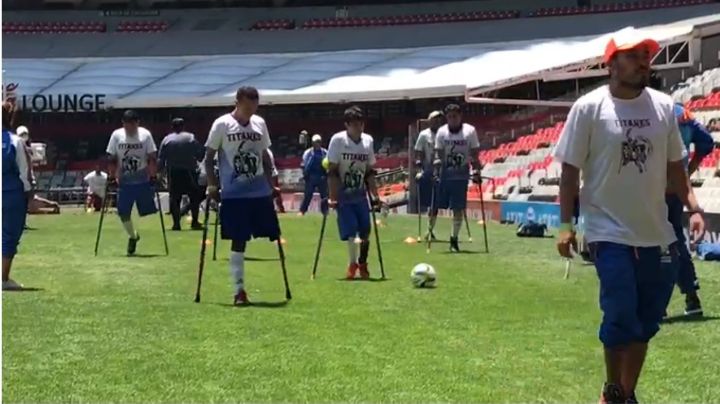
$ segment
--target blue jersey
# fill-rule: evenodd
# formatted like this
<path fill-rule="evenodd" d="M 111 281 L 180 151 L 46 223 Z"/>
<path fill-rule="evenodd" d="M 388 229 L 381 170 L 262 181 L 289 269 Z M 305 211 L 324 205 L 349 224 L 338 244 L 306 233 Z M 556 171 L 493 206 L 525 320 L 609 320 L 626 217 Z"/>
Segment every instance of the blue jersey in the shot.
<path fill-rule="evenodd" d="M 205 147 L 218 151 L 218 160 L 222 199 L 233 199 L 256 198 L 270 196 L 272 191 L 263 168 L 263 154 L 269 149 L 271 142 L 265 121 L 257 115 L 253 115 L 246 125 L 240 124 L 232 114 L 225 114 L 214 121 Z"/>
<path fill-rule="evenodd" d="M 3 128 L 2 133 L 2 192 L 23 192 L 30 190 L 29 173 L 29 167 L 27 161 L 27 156 L 22 139 Z"/>
<path fill-rule="evenodd" d="M 327 155 L 327 150 L 323 148 L 317 149 L 311 147 L 304 152 L 303 156 L 302 167 L 305 175 L 315 178 L 322 177 L 326 176 L 326 172 L 322 165 L 322 161 Z"/>
<path fill-rule="evenodd" d="M 691 115 L 681 104 L 675 104 L 674 110 L 678 123 L 682 140 L 688 152 L 691 144 L 695 145 L 695 155 L 700 157 L 701 159 L 710 154 L 714 148 L 714 141 L 710 133 L 698 122 Z M 689 163 L 689 154 L 684 159 L 686 169 Z"/>

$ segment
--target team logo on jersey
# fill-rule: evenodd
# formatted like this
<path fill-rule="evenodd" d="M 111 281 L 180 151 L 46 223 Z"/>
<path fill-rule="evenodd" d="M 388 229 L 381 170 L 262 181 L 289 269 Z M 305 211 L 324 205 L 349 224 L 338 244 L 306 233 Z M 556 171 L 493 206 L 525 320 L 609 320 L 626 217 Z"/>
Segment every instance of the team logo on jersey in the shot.
<path fill-rule="evenodd" d="M 465 157 L 464 153 L 456 152 L 455 149 L 456 145 L 453 145 L 447 154 L 446 159 L 446 164 L 447 168 L 452 169 L 458 169 L 462 168 L 465 163 Z"/>
<path fill-rule="evenodd" d="M 633 128 L 631 127 L 626 129 L 625 134 L 625 139 L 622 143 L 621 150 L 621 165 L 618 172 L 622 171 L 622 168 L 631 163 L 635 165 L 641 174 L 645 172 L 646 168 L 645 166 L 649 156 L 651 156 L 653 152 L 653 148 L 652 144 L 648 138 L 644 136 L 637 136 L 633 137 L 631 133 Z"/>
<path fill-rule="evenodd" d="M 137 156 L 129 155 L 130 148 L 127 148 L 121 161 L 122 171 L 125 173 L 134 173 L 138 171 L 140 164 L 140 160 Z"/>
<path fill-rule="evenodd" d="M 246 141 L 242 141 L 238 147 L 233 162 L 234 171 L 236 178 L 240 177 L 251 178 L 257 175 L 259 164 L 259 156 L 255 153 L 251 151 L 247 151 L 241 150 Z"/>
<path fill-rule="evenodd" d="M 360 188 L 363 183 L 364 177 L 364 170 L 356 165 L 356 162 L 352 162 L 348 168 L 344 175 L 343 181 L 345 189 L 356 189 Z"/>

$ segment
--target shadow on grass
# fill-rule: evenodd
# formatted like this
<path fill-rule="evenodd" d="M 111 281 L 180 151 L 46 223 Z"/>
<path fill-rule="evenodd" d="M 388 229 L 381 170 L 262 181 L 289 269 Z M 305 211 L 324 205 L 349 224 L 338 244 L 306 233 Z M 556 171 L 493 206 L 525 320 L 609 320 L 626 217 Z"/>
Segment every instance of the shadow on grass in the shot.
<path fill-rule="evenodd" d="M 131 258 L 151 258 L 162 257 L 166 255 L 164 254 L 136 254 L 128 256 L 126 255 L 125 254 L 126 257 Z"/>
<path fill-rule="evenodd" d="M 280 302 L 274 302 L 254 301 L 247 305 L 241 306 L 235 306 L 234 304 L 226 303 L 213 303 L 216 305 L 224 307 L 241 309 L 246 308 L 283 308 L 287 306 L 289 301 L 285 300 Z"/>
<path fill-rule="evenodd" d="M 29 287 L 22 287 L 24 288 L 13 290 L 3 290 L 3 294 L 8 292 L 13 293 L 32 292 L 40 292 L 45 290 L 43 288 Z"/>
<path fill-rule="evenodd" d="M 682 314 L 668 317 L 663 320 L 662 324 L 687 323 L 704 322 L 720 320 L 720 317 L 716 316 L 709 316 L 687 315 Z"/>
<path fill-rule="evenodd" d="M 454 252 L 446 251 L 440 253 L 443 254 L 448 255 L 457 254 L 467 254 L 471 255 L 482 254 L 488 254 L 484 251 L 474 251 L 462 250 L 458 252 Z"/>
<path fill-rule="evenodd" d="M 356 278 L 352 279 L 340 278 L 335 279 L 338 281 L 347 282 L 383 282 L 388 281 L 391 279 L 386 277 L 387 278 L 370 278 L 366 280 L 364 279 Z"/>
<path fill-rule="evenodd" d="M 245 260 L 248 261 L 269 262 L 270 261 L 279 261 L 279 258 L 269 258 L 251 257 L 245 257 Z"/>

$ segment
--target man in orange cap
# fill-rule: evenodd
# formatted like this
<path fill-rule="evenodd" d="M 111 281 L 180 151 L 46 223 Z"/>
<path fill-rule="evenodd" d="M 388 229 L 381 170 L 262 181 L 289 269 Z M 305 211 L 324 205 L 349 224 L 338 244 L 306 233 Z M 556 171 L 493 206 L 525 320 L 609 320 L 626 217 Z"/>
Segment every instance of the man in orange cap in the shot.
<path fill-rule="evenodd" d="M 557 248 L 562 257 L 573 258 L 572 248 L 578 249 L 572 222 L 574 199 L 579 195 L 580 209 L 585 219 L 585 235 L 590 246 L 600 283 L 600 307 L 604 314 L 598 335 L 605 348 L 606 379 L 601 396 L 601 403 L 636 403 L 635 390 L 644 361 L 649 340 L 657 333 L 674 285 L 677 267 L 677 251 L 672 245 L 677 239 L 669 222 L 665 196 L 666 185 L 670 187 L 691 213 L 690 232 L 703 232 L 702 211 L 690 186 L 683 159 L 687 154 L 680 135 L 674 112 L 674 103 L 668 95 L 648 88 L 651 58 L 660 50 L 657 41 L 647 39 L 638 41 L 611 40 L 607 45 L 603 60 L 609 69 L 610 83 L 580 98 L 572 107 L 562 134 L 553 154 L 562 164 L 560 192 L 561 216 L 561 230 Z M 584 187 L 579 191 L 579 175 L 582 170 Z"/>

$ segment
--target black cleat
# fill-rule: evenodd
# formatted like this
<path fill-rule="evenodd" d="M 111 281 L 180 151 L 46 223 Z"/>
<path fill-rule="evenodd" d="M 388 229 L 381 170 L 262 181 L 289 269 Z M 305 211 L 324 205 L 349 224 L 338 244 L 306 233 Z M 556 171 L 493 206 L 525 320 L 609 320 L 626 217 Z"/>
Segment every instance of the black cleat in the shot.
<path fill-rule="evenodd" d="M 686 295 L 686 307 L 684 313 L 687 316 L 703 316 L 703 312 L 700 300 L 697 293 L 690 293 Z"/>
<path fill-rule="evenodd" d="M 127 251 L 127 255 L 130 256 L 134 255 L 136 251 L 137 244 L 140 239 L 139 233 L 134 233 L 136 234 L 135 238 L 129 238 L 128 240 Z"/>
<path fill-rule="evenodd" d="M 458 238 L 456 237 L 451 237 L 450 240 L 449 245 L 450 243 L 450 251 L 454 253 L 458 253 L 460 252 Z"/>
<path fill-rule="evenodd" d="M 601 404 L 624 404 L 626 401 L 623 396 L 624 396 L 621 387 L 615 384 L 605 383 L 601 392 L 601 396 L 599 402 Z"/>
<path fill-rule="evenodd" d="M 639 404 L 639 403 L 634 392 L 626 399 L 625 404 Z"/>
<path fill-rule="evenodd" d="M 181 226 L 178 224 L 174 225 L 173 225 L 171 229 L 173 231 L 181 231 Z"/>
<path fill-rule="evenodd" d="M 191 225 L 191 229 L 194 230 L 204 230 L 204 226 L 201 223 L 197 222 L 193 222 Z"/>

